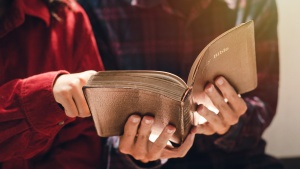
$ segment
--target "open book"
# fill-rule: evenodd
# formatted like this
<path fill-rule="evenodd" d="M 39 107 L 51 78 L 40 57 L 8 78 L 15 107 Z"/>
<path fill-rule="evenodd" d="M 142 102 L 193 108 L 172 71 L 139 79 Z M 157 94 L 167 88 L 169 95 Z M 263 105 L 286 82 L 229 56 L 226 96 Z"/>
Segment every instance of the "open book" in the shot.
<path fill-rule="evenodd" d="M 209 82 L 213 83 L 215 78 L 220 75 L 224 76 L 232 85 L 236 90 L 240 94 L 256 89 L 257 83 L 254 30 L 254 25 L 253 21 L 249 21 L 231 29 L 223 33 L 208 44 L 199 54 L 191 67 L 187 83 L 177 76 L 168 72 L 149 70 L 131 70 L 101 71 L 91 77 L 83 89 L 84 93 L 92 115 L 98 135 L 104 137 L 117 135 L 121 135 L 125 124 L 129 116 L 133 114 L 148 115 L 156 116 L 152 129 L 152 134 L 159 135 L 163 129 L 168 124 L 172 124 L 176 127 L 176 131 L 170 141 L 177 143 L 182 143 L 189 132 L 192 125 L 196 125 L 195 107 L 199 101 L 199 95 L 203 90 L 205 85 Z"/>

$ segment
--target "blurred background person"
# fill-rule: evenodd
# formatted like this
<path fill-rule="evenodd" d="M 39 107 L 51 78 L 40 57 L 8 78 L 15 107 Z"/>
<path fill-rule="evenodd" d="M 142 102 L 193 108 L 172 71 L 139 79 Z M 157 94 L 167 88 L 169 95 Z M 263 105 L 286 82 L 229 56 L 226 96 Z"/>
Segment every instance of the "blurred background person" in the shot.
<path fill-rule="evenodd" d="M 230 102 L 224 106 L 231 110 L 237 107 L 246 105 L 246 112 L 240 111 L 225 112 L 218 107 L 220 112 L 217 117 L 205 108 L 198 109 L 199 113 L 209 120 L 203 125 L 197 126 L 196 130 L 197 134 L 192 149 L 182 158 L 168 159 L 166 163 L 162 168 L 176 168 L 180 169 L 201 168 L 215 168 L 219 169 L 226 168 L 267 168 L 278 169 L 283 168 L 279 161 L 265 153 L 266 143 L 261 136 L 272 120 L 275 114 L 277 105 L 279 74 L 279 63 L 277 33 L 277 8 L 274 0 L 147 0 L 79 0 L 90 18 L 100 53 L 106 69 L 147 69 L 167 71 L 175 74 L 186 80 L 192 64 L 199 53 L 209 42 L 222 33 L 233 27 L 249 20 L 254 20 L 255 27 L 258 85 L 257 89 L 242 96 L 243 100 L 235 104 Z M 107 166 L 111 168 L 121 168 L 117 166 L 127 165 L 130 161 L 129 157 L 118 150 L 118 137 L 107 142 L 108 154 Z M 220 114 L 232 113 L 236 116 L 233 121 L 227 124 Z M 150 167 L 149 163 L 143 163 L 136 160 L 135 164 L 145 167 Z M 216 82 L 207 86 L 223 90 Z M 156 165 L 151 165 L 159 167 L 166 160 L 156 160 Z M 226 91 L 231 87 L 226 80 L 221 78 L 227 86 Z M 216 123 L 211 117 L 218 118 Z M 216 98 L 210 97 L 211 101 Z M 236 93 L 231 92 L 236 97 Z"/>

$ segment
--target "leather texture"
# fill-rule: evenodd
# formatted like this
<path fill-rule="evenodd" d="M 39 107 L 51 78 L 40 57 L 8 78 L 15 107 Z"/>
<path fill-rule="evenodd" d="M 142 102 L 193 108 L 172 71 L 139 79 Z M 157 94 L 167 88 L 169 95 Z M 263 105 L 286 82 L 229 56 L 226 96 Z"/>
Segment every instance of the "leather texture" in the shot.
<path fill-rule="evenodd" d="M 129 88 L 85 88 L 84 90 L 95 124 L 99 136 L 106 137 L 108 136 L 121 135 L 126 121 L 131 114 L 148 115 L 155 116 L 155 120 L 153 125 L 152 132 L 153 136 L 158 136 L 166 125 L 169 124 L 175 125 L 177 129 L 170 141 L 177 143 L 180 143 L 187 134 L 188 130 L 191 127 L 193 115 L 188 113 L 189 108 L 186 108 L 187 112 L 183 113 L 183 106 L 180 100 L 171 99 L 163 95 L 149 91 Z M 187 104 L 184 106 L 188 106 L 191 104 Z M 184 118 L 187 122 L 183 122 Z M 182 126 L 182 124 L 186 124 L 186 126 Z"/>

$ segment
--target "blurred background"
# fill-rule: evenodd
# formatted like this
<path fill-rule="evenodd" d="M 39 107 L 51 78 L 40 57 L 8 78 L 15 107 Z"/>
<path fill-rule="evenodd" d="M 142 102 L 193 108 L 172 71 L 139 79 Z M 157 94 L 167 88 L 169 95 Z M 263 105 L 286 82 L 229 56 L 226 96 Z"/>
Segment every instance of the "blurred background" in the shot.
<path fill-rule="evenodd" d="M 281 158 L 287 158 L 292 159 L 300 165 L 300 18 L 299 20 L 300 15 L 299 10 L 300 4 L 300 0 L 277 0 L 277 3 L 279 15 L 279 38 L 280 60 L 280 82 L 279 101 L 277 114 L 271 125 L 263 135 L 267 142 L 267 152 L 272 155 Z"/>

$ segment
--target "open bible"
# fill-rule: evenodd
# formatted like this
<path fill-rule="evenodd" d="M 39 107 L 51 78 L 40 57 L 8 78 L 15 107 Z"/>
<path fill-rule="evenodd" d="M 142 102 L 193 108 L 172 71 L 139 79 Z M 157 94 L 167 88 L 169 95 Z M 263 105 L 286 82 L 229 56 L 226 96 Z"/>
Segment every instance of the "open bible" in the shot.
<path fill-rule="evenodd" d="M 177 76 L 167 72 L 151 70 L 129 70 L 101 71 L 91 77 L 83 88 L 83 91 L 92 115 L 98 135 L 104 137 L 117 135 L 121 135 L 125 124 L 129 116 L 133 114 L 156 116 L 152 129 L 152 134 L 159 135 L 163 129 L 167 124 L 171 124 L 176 127 L 176 131 L 170 141 L 181 144 L 189 132 L 192 125 L 196 125 L 197 120 L 194 115 L 196 106 L 199 101 L 199 94 L 204 90 L 204 86 L 209 82 L 213 83 L 214 79 L 218 76 L 224 76 L 236 90 L 240 95 L 256 88 L 257 82 L 254 30 L 254 25 L 253 21 L 249 21 L 233 28 L 220 35 L 208 44 L 200 53 L 196 58 L 190 70 L 187 83 Z"/>

